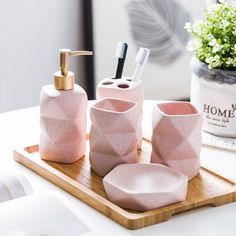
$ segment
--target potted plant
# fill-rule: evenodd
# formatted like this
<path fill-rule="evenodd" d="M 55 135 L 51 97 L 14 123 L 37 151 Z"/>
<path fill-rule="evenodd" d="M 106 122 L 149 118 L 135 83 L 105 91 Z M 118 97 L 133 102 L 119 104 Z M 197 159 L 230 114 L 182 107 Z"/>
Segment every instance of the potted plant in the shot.
<path fill-rule="evenodd" d="M 185 27 L 188 32 L 192 34 L 193 38 L 188 44 L 187 48 L 195 53 L 191 61 L 192 73 L 191 96 L 191 102 L 203 112 L 203 130 L 219 136 L 236 137 L 236 6 L 228 1 L 219 1 L 219 3 L 213 3 L 209 4 L 205 12 L 205 21 L 198 21 L 192 24 L 186 22 Z"/>

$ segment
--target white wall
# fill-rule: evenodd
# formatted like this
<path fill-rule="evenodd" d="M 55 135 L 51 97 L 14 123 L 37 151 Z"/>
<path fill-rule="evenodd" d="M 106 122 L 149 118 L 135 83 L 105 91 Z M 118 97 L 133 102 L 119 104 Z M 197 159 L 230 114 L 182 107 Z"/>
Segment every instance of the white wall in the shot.
<path fill-rule="evenodd" d="M 82 49 L 82 28 L 81 5 L 81 1 L 75 0 L 7 0 L 0 2 L 0 27 L 1 31 L 0 36 L 0 111 L 5 111 L 30 106 L 37 105 L 39 100 L 40 89 L 44 84 L 52 83 L 53 79 L 53 73 L 59 69 L 59 55 L 58 50 L 61 48 Z M 76 72 L 77 78 L 83 76 L 83 70 L 81 65 L 78 71 L 78 62 L 82 63 L 82 59 L 71 58 L 71 70 Z M 80 80 L 80 84 L 83 82 Z"/>
<path fill-rule="evenodd" d="M 116 70 L 117 60 L 115 57 L 115 53 L 117 42 L 124 41 L 128 43 L 128 49 L 126 61 L 124 69 L 124 75 L 128 76 L 132 76 L 136 65 L 134 63 L 137 51 L 137 49 L 131 34 L 128 18 L 127 9 L 127 4 L 132 0 L 109 0 L 111 1 L 103 0 L 94 0 L 94 30 L 96 58 L 95 64 L 96 74 L 95 74 L 97 82 L 106 77 L 113 76 Z M 141 79 L 143 80 L 145 93 L 145 98 L 150 99 L 183 99 L 189 97 L 191 77 L 191 72 L 189 62 L 192 55 L 190 52 L 184 52 L 179 58 L 178 60 L 167 66 L 161 66 L 149 60 L 143 72 Z M 182 6 L 182 7 L 191 12 L 192 18 L 194 20 L 201 18 L 205 7 L 205 0 L 195 1 L 177 0 Z"/>

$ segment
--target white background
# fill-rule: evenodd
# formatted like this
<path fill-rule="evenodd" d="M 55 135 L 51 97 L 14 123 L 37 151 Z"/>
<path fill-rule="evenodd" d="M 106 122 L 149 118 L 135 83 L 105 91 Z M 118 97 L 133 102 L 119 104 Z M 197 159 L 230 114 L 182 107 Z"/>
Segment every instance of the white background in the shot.
<path fill-rule="evenodd" d="M 53 73 L 59 69 L 59 55 L 58 50 L 61 48 L 82 49 L 82 28 L 81 1 L 73 0 L 19 0 L 8 0 L 6 1 L 0 1 L 0 27 L 1 31 L 0 38 L 0 111 L 4 111 L 38 104 L 40 91 L 42 86 L 53 82 Z M 73 58 L 71 61 L 71 70 L 75 72 L 77 77 L 81 77 L 80 83 L 82 83 L 83 71 L 82 65 L 78 70 L 78 62 L 82 62 L 82 59 Z"/>
<path fill-rule="evenodd" d="M 129 27 L 126 6 L 130 0 L 109 0 L 111 1 L 103 0 L 93 0 L 94 8 L 94 30 L 95 48 L 96 52 L 95 56 L 96 62 L 96 80 L 97 82 L 103 78 L 113 76 L 115 72 L 117 61 L 115 57 L 115 50 L 118 41 L 125 41 L 129 45 L 127 54 L 126 63 L 124 69 L 124 75 L 128 76 L 132 76 L 135 67 L 134 63 L 137 51 Z M 145 96 L 146 99 L 181 99 L 189 97 L 190 89 L 191 76 L 189 63 L 192 53 L 186 52 L 181 55 L 177 61 L 167 66 L 162 66 L 149 62 L 147 65 L 141 78 L 144 82 Z M 189 11 L 193 20 L 199 19 L 203 17 L 203 12 L 205 8 L 205 0 L 196 1 L 192 0 L 188 1 L 184 0 L 175 0 L 181 3 L 182 7 Z"/>

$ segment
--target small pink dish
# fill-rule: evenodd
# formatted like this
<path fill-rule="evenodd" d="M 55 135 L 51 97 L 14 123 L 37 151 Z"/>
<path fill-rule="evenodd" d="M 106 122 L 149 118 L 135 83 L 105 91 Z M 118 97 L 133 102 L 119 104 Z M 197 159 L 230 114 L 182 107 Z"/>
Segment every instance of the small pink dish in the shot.
<path fill-rule="evenodd" d="M 134 164 L 121 164 L 116 167 L 104 177 L 103 182 L 108 199 L 120 207 L 133 210 L 145 211 L 154 209 L 178 202 L 184 201 L 186 197 L 188 178 L 184 175 L 166 166 L 159 164 L 143 164 L 138 163 Z"/>

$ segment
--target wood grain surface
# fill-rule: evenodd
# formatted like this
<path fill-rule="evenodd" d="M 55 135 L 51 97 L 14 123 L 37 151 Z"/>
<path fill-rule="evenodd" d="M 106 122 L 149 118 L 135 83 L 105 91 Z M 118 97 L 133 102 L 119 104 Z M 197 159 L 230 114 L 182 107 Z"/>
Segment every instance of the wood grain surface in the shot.
<path fill-rule="evenodd" d="M 32 146 L 14 150 L 14 159 L 18 162 L 39 174 L 39 175 L 63 189 L 87 204 L 118 223 L 129 229 L 137 229 L 162 222 L 167 221 L 172 215 L 197 208 L 204 206 L 219 206 L 236 201 L 236 187 L 235 182 L 217 174 L 210 170 L 202 167 L 198 175 L 188 183 L 188 189 L 186 201 L 180 203 L 174 204 L 150 211 L 142 212 L 136 212 L 120 208 L 108 200 L 102 183 L 102 178 L 95 174 L 90 168 L 88 155 L 89 151 L 89 146 L 87 146 L 87 152 L 85 157 L 72 164 L 63 164 L 41 160 L 38 151 L 38 145 Z M 139 151 L 140 162 L 148 163 L 150 159 L 151 147 L 151 143 L 143 139 L 142 151 Z"/>

